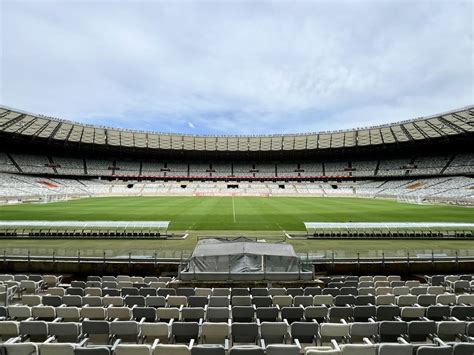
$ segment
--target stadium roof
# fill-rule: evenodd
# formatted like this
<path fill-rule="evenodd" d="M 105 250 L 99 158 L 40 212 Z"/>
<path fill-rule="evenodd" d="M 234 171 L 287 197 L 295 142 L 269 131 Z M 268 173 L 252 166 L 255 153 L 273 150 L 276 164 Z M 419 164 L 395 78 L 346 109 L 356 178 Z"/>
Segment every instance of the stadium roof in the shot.
<path fill-rule="evenodd" d="M 386 145 L 390 146 L 410 142 L 426 141 L 472 135 L 474 131 L 474 105 L 460 109 L 427 117 L 378 126 L 339 131 L 276 135 L 244 136 L 213 136 L 178 134 L 128 130 L 90 125 L 25 112 L 0 105 L 0 133 L 16 137 L 73 145 L 88 145 L 105 148 L 143 149 L 157 151 L 191 151 L 214 152 L 264 152 L 342 149 Z"/>

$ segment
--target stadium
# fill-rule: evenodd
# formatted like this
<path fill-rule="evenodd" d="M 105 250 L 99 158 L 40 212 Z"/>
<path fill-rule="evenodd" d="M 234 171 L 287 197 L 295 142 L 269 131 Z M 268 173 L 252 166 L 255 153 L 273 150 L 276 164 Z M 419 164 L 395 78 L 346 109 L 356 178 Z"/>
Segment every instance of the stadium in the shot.
<path fill-rule="evenodd" d="M 472 319 L 472 294 L 473 251 L 474 155 L 472 148 L 474 107 L 468 107 L 427 117 L 380 126 L 341 131 L 288 135 L 250 136 L 211 136 L 175 135 L 92 126 L 2 107 L 0 112 L 1 146 L 1 233 L 6 304 L 18 297 L 35 320 L 22 325 L 22 316 L 13 316 L 20 306 L 3 307 L 5 329 L 20 321 L 15 337 L 26 332 L 31 340 L 49 338 L 39 325 L 60 316 L 59 306 L 70 297 L 82 297 L 81 317 L 96 320 L 82 323 L 91 338 L 103 336 L 100 325 L 111 317 L 105 307 L 107 297 L 119 296 L 116 312 L 122 314 L 109 327 L 117 326 L 117 340 L 134 342 L 147 331 L 152 332 L 143 339 L 159 339 L 157 330 L 146 330 L 131 321 L 148 308 L 175 339 L 163 343 L 198 342 L 197 332 L 222 332 L 227 323 L 214 324 L 232 319 L 232 334 L 218 337 L 225 347 L 155 343 L 156 353 L 228 351 L 228 341 L 251 343 L 255 318 L 260 321 L 261 340 L 280 343 L 290 332 L 315 332 L 313 324 L 321 323 L 305 351 L 329 351 L 339 337 L 340 319 L 369 320 L 373 308 L 375 319 L 388 327 L 417 324 L 429 334 L 432 325 L 445 326 L 443 319 L 457 313 L 457 325 Z M 303 350 L 295 337 L 296 345 L 268 345 L 265 352 Z M 376 346 L 368 341 L 354 349 L 368 355 Z M 116 353 L 142 351 L 125 344 L 112 347 Z M 271 307 L 281 308 L 276 319 L 259 312 Z M 361 323 L 361 334 L 369 336 L 371 323 Z M 66 276 L 72 279 L 64 290 L 59 278 Z M 391 345 L 397 350 L 415 347 L 408 344 Z M 164 303 L 148 307 L 157 296 Z M 264 351 L 256 345 L 242 351 Z M 201 317 L 208 322 L 195 328 Z M 435 275 L 419 280 L 420 274 Z M 377 336 L 386 337 L 378 328 Z M 341 347 L 351 350 L 351 343 Z"/>
<path fill-rule="evenodd" d="M 473 3 L 468 1 L 261 1 L 38 0 L 0 2 L 0 355 L 474 355 L 474 138 Z"/>

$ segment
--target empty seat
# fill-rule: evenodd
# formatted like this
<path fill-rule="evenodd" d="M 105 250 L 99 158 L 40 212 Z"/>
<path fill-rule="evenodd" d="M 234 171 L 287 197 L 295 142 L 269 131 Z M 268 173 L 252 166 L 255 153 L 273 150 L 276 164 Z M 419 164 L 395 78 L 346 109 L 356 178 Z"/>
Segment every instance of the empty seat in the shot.
<path fill-rule="evenodd" d="M 224 346 L 215 344 L 203 344 L 199 345 L 194 345 L 191 349 L 191 355 L 225 355 L 226 353 Z"/>
<path fill-rule="evenodd" d="M 378 354 L 381 355 L 412 355 L 413 349 L 412 345 L 411 344 L 383 343 L 378 345 Z"/>
<path fill-rule="evenodd" d="M 293 322 L 290 327 L 290 331 L 292 340 L 297 340 L 301 343 L 308 344 L 316 344 L 319 326 L 317 322 Z"/>
<path fill-rule="evenodd" d="M 449 346 L 421 346 L 416 350 L 416 355 L 452 355 L 452 348 Z"/>
<path fill-rule="evenodd" d="M 62 323 L 58 322 L 49 322 L 48 325 L 48 329 L 49 335 L 54 336 L 57 342 L 70 343 L 74 343 L 78 342 L 81 334 L 81 327 L 79 323 L 71 322 Z"/>
<path fill-rule="evenodd" d="M 375 338 L 378 334 L 379 324 L 375 322 L 354 322 L 350 324 L 350 332 L 351 342 L 356 343 L 362 343 L 364 338 Z"/>
<path fill-rule="evenodd" d="M 208 307 L 207 310 L 206 315 L 207 321 L 214 322 L 228 322 L 231 316 L 231 311 L 229 307 Z"/>
<path fill-rule="evenodd" d="M 250 322 L 252 323 L 232 323 L 231 327 L 231 331 L 232 339 L 233 343 L 251 343 L 256 344 L 259 336 L 259 327 L 257 323 Z"/>
<path fill-rule="evenodd" d="M 266 347 L 265 351 L 266 355 L 299 355 L 300 353 L 300 349 L 297 345 L 287 344 L 271 344 Z"/>
<path fill-rule="evenodd" d="M 48 337 L 48 327 L 46 322 L 42 321 L 21 321 L 19 325 L 19 334 L 24 337 L 26 337 L 29 341 L 36 342 L 44 342 Z"/>
<path fill-rule="evenodd" d="M 288 335 L 288 322 L 262 322 L 260 326 L 260 332 L 261 338 L 266 344 L 279 343 L 285 343 Z"/>
<path fill-rule="evenodd" d="M 255 316 L 255 308 L 252 306 L 236 306 L 232 307 L 232 315 L 233 321 L 238 322 L 251 322 L 254 320 Z"/>
<path fill-rule="evenodd" d="M 260 320 L 261 322 L 266 321 L 275 321 L 278 319 L 279 315 L 279 309 L 276 307 L 258 307 L 260 308 L 256 308 L 256 318 Z"/>
<path fill-rule="evenodd" d="M 206 317 L 205 316 L 205 309 L 201 307 L 186 307 L 181 309 L 181 318 L 183 321 L 187 321 L 198 322 Z"/>
<path fill-rule="evenodd" d="M 169 342 L 169 324 L 162 322 L 158 322 L 156 323 L 140 323 L 139 328 L 140 326 L 140 333 L 144 343 L 153 343 L 157 338 L 159 342 L 165 344 Z"/>
<path fill-rule="evenodd" d="M 91 320 L 87 321 L 83 321 L 82 324 L 83 333 L 88 337 L 90 343 L 95 344 L 108 345 L 110 338 L 110 332 L 109 334 L 110 327 L 110 323 L 106 321 Z"/>
<path fill-rule="evenodd" d="M 229 354 L 230 355 L 264 355 L 265 353 L 264 349 L 260 347 L 256 346 L 248 345 L 237 345 L 239 346 L 234 346 L 230 349 Z"/>
<path fill-rule="evenodd" d="M 225 345 L 226 341 L 230 339 L 230 327 L 228 323 L 218 322 L 220 323 L 208 322 L 204 322 L 201 327 L 201 339 L 204 344 L 220 344 Z"/>
<path fill-rule="evenodd" d="M 394 321 L 381 321 L 379 327 L 379 342 L 397 342 L 398 337 L 402 336 L 407 334 L 408 327 L 406 322 Z"/>
<path fill-rule="evenodd" d="M 320 325 L 321 344 L 331 342 L 331 339 L 335 339 L 336 341 L 341 342 L 343 338 L 348 337 L 350 333 L 350 324 L 334 323 L 324 323 Z"/>
<path fill-rule="evenodd" d="M 193 339 L 197 341 L 199 333 L 199 324 L 196 322 L 173 322 L 171 330 L 171 337 L 175 343 L 188 343 Z"/>

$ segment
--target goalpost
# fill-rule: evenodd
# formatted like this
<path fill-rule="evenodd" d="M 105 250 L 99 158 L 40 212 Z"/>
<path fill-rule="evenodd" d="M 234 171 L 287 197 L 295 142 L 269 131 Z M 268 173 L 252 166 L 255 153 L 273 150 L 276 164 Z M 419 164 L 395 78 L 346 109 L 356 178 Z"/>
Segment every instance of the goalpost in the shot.
<path fill-rule="evenodd" d="M 419 205 L 424 204 L 424 199 L 420 196 L 401 195 L 397 195 L 397 202 L 402 203 L 418 204 Z"/>

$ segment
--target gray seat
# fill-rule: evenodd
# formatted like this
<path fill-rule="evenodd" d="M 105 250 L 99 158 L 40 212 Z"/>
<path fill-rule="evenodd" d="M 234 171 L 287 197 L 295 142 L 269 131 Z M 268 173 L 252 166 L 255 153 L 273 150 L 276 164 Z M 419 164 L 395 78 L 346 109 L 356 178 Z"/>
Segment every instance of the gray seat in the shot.
<path fill-rule="evenodd" d="M 426 310 L 426 318 L 436 321 L 440 321 L 449 317 L 451 312 L 451 310 L 449 306 L 437 305 L 431 305 L 433 306 L 428 306 Z"/>
<path fill-rule="evenodd" d="M 435 334 L 437 330 L 436 327 L 436 323 L 433 321 L 412 321 L 408 323 L 408 337 L 410 342 L 426 342 L 430 334 Z"/>
<path fill-rule="evenodd" d="M 66 295 L 62 297 L 62 301 L 66 306 L 77 307 L 83 307 L 82 296 L 76 295 Z"/>
<path fill-rule="evenodd" d="M 304 309 L 301 307 L 283 307 L 281 310 L 281 317 L 282 319 L 286 319 L 290 324 L 296 321 L 301 321 L 304 317 Z"/>
<path fill-rule="evenodd" d="M 402 336 L 407 334 L 408 326 L 406 322 L 392 321 L 381 321 L 379 327 L 379 338 L 380 342 L 397 342 L 398 337 Z"/>
<path fill-rule="evenodd" d="M 293 322 L 290 327 L 290 331 L 292 340 L 297 340 L 301 343 L 309 344 L 316 343 L 317 336 L 319 327 L 318 323 L 314 322 Z"/>
<path fill-rule="evenodd" d="M 452 348 L 449 346 L 420 346 L 417 350 L 416 355 L 452 355 Z"/>
<path fill-rule="evenodd" d="M 96 344 L 105 345 L 109 344 L 110 336 L 110 323 L 106 321 L 92 320 L 82 321 L 82 329 L 84 334 L 87 334 L 90 343 Z"/>
<path fill-rule="evenodd" d="M 260 307 L 269 307 L 273 305 L 273 301 L 271 297 L 269 296 L 253 296 L 252 299 L 252 304 L 254 304 L 257 308 Z"/>
<path fill-rule="evenodd" d="M 230 309 L 227 307 L 208 307 L 206 314 L 207 320 L 211 322 L 228 322 L 228 321 L 230 317 Z"/>
<path fill-rule="evenodd" d="M 19 325 L 19 334 L 28 338 L 32 342 L 44 342 L 48 337 L 48 327 L 46 321 L 21 321 Z"/>
<path fill-rule="evenodd" d="M 231 327 L 232 339 L 233 343 L 252 343 L 256 344 L 259 334 L 259 327 L 257 323 L 250 322 L 252 323 L 232 323 Z"/>
<path fill-rule="evenodd" d="M 363 343 L 365 337 L 370 339 L 378 336 L 379 324 L 375 322 L 354 322 L 350 324 L 350 335 L 352 343 Z"/>
<path fill-rule="evenodd" d="M 209 301 L 209 307 L 228 307 L 230 304 L 230 298 L 226 296 L 210 296 Z"/>
<path fill-rule="evenodd" d="M 38 354 L 38 348 L 37 344 L 30 342 L 25 342 L 21 343 L 5 343 L 0 345 L 0 354 L 3 349 L 6 350 L 6 355 L 23 355 Z"/>
<path fill-rule="evenodd" d="M 453 355 L 470 355 L 474 354 L 474 343 L 458 343 L 453 345 Z"/>
<path fill-rule="evenodd" d="M 328 314 L 329 310 L 330 309 L 323 305 L 321 306 L 310 306 L 305 308 L 304 312 L 304 316 L 306 321 L 311 321 L 315 320 L 319 323 L 320 323 L 324 322 Z"/>
<path fill-rule="evenodd" d="M 399 317 L 401 312 L 399 307 L 398 306 L 386 305 L 380 305 L 376 307 L 376 317 L 377 321 L 390 321 L 394 319 L 395 317 Z"/>
<path fill-rule="evenodd" d="M 137 343 L 138 339 L 139 330 L 137 322 L 133 321 L 115 321 L 110 323 L 110 333 L 115 339 L 119 339 L 123 342 L 133 343 Z"/>
<path fill-rule="evenodd" d="M 76 348 L 75 351 L 75 355 L 110 355 L 111 353 L 108 347 L 94 347 L 86 348 L 82 347 L 84 348 Z"/>
<path fill-rule="evenodd" d="M 157 295 L 165 297 L 169 295 L 170 296 L 175 296 L 176 294 L 176 290 L 172 288 L 159 288 L 157 291 Z"/>
<path fill-rule="evenodd" d="M 191 307 L 205 307 L 207 304 L 208 306 L 209 301 L 208 297 L 204 296 L 189 296 L 188 299 L 188 306 Z"/>
<path fill-rule="evenodd" d="M 66 295 L 71 295 L 84 296 L 85 294 L 84 288 L 78 287 L 70 287 L 66 289 Z"/>
<path fill-rule="evenodd" d="M 44 295 L 42 298 L 42 304 L 46 306 L 50 306 L 57 307 L 61 306 L 63 302 L 61 296 L 51 295 Z"/>
<path fill-rule="evenodd" d="M 278 319 L 279 313 L 279 309 L 276 307 L 270 306 L 272 307 L 260 307 L 256 308 L 256 318 L 260 320 L 261 322 L 266 321 L 275 321 Z"/>
<path fill-rule="evenodd" d="M 271 344 L 266 347 L 266 355 L 299 355 L 300 353 L 300 349 L 297 345 L 283 344 Z"/>
<path fill-rule="evenodd" d="M 456 318 L 460 320 L 466 320 L 474 318 L 474 306 L 453 306 L 451 310 L 451 316 Z"/>
<path fill-rule="evenodd" d="M 329 322 L 336 323 L 341 322 L 339 321 L 344 320 L 348 323 L 353 316 L 353 308 L 351 307 L 346 307 L 334 306 L 329 309 L 328 317 L 329 321 Z"/>
<path fill-rule="evenodd" d="M 356 296 L 355 297 L 355 305 L 366 305 L 370 304 L 374 305 L 376 303 L 376 299 L 374 295 L 358 295 Z"/>
<path fill-rule="evenodd" d="M 322 289 L 319 287 L 306 287 L 304 291 L 304 295 L 314 296 L 317 295 L 321 295 Z"/>
<path fill-rule="evenodd" d="M 231 299 L 232 306 L 250 306 L 252 305 L 252 301 L 250 296 L 237 296 L 233 295 Z"/>
<path fill-rule="evenodd" d="M 139 289 L 139 295 L 144 297 L 151 296 L 156 296 L 157 294 L 157 290 L 154 288 L 147 287 L 143 287 Z"/>
<path fill-rule="evenodd" d="M 166 305 L 166 298 L 162 296 L 147 296 L 145 299 L 145 303 L 146 307 L 155 307 L 153 308 L 165 307 Z"/>
<path fill-rule="evenodd" d="M 285 343 L 288 335 L 288 323 L 284 322 L 263 322 L 260 326 L 260 332 L 261 338 L 266 344 L 281 343 Z"/>
<path fill-rule="evenodd" d="M 355 303 L 355 297 L 352 295 L 338 295 L 334 297 L 334 302 L 335 306 L 339 306 L 354 305 Z"/>
<path fill-rule="evenodd" d="M 145 297 L 137 295 L 129 295 L 124 298 L 124 304 L 129 307 L 137 306 L 138 307 L 144 307 L 145 305 Z"/>
<path fill-rule="evenodd" d="M 181 311 L 181 318 L 183 321 L 192 322 L 199 322 L 200 320 L 204 319 L 205 315 L 205 309 L 202 307 L 183 307 Z"/>
<path fill-rule="evenodd" d="M 193 339 L 197 341 L 199 334 L 199 323 L 195 322 L 173 322 L 171 330 L 171 337 L 175 343 L 189 343 Z"/>
<path fill-rule="evenodd" d="M 81 332 L 81 328 L 79 323 L 69 322 L 63 322 L 65 323 L 57 322 L 49 322 L 48 327 L 49 335 L 56 337 L 56 342 L 69 343 L 74 343 L 78 342 Z"/>
<path fill-rule="evenodd" d="M 268 288 L 253 288 L 250 290 L 250 294 L 254 297 L 259 296 L 267 296 L 269 295 L 269 291 Z"/>
<path fill-rule="evenodd" d="M 232 317 L 233 321 L 238 322 L 251 322 L 254 320 L 255 316 L 255 308 L 251 306 L 233 306 L 232 309 Z"/>
<path fill-rule="evenodd" d="M 241 345 L 239 346 L 234 346 L 230 349 L 229 354 L 230 355 L 264 355 L 265 353 L 264 349 L 260 347 L 256 346 L 248 345 Z"/>
<path fill-rule="evenodd" d="M 146 322 L 155 322 L 156 320 L 156 312 L 155 308 L 151 307 L 136 307 L 132 309 L 132 313 L 133 319 L 138 322 L 142 321 L 142 320 Z"/>
<path fill-rule="evenodd" d="M 195 294 L 195 289 L 190 287 L 182 287 L 177 289 L 177 295 L 180 296 L 185 296 L 189 298 L 190 296 L 194 296 Z"/>
<path fill-rule="evenodd" d="M 202 345 L 196 345 L 191 348 L 191 355 L 225 355 L 226 353 L 224 346 L 220 345 L 210 344 L 212 345 L 203 344 L 205 345 L 200 344 Z"/>
<path fill-rule="evenodd" d="M 353 315 L 354 321 L 359 322 L 365 322 L 369 321 L 370 318 L 376 318 L 376 306 L 372 305 L 358 305 L 353 307 Z"/>
<path fill-rule="evenodd" d="M 399 344 L 391 343 L 383 344 L 383 343 L 378 345 L 378 354 L 381 355 L 412 355 L 413 350 L 411 344 Z"/>
<path fill-rule="evenodd" d="M 236 287 L 237 288 L 232 288 L 231 293 L 232 296 L 248 296 L 250 295 L 250 291 L 248 288 Z"/>
<path fill-rule="evenodd" d="M 304 306 L 302 307 L 312 306 L 313 304 L 313 296 L 308 295 L 306 296 L 295 296 L 293 302 L 294 306 Z"/>

